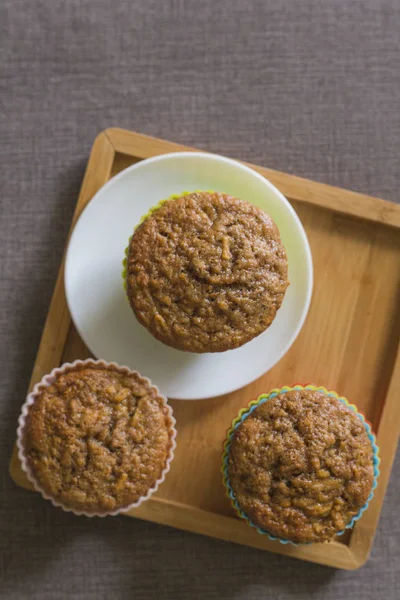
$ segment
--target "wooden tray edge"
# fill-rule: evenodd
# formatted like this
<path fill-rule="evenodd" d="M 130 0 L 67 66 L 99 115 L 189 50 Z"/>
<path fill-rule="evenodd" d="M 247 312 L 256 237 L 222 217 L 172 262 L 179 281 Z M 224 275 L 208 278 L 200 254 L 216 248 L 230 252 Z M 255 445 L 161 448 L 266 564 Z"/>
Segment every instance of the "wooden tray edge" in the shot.
<path fill-rule="evenodd" d="M 400 205 L 375 197 L 314 181 L 249 163 L 239 161 L 255 170 L 268 179 L 279 188 L 282 193 L 292 200 L 308 203 L 364 220 L 376 222 L 393 227 L 400 228 Z M 117 128 L 110 128 L 103 131 L 113 146 L 116 152 L 133 156 L 139 156 L 145 158 L 170 152 L 189 151 L 199 151 L 199 149 L 151 137 L 146 135 Z"/>
<path fill-rule="evenodd" d="M 350 541 L 349 548 L 361 561 L 364 556 L 366 561 L 371 550 L 383 505 L 384 499 L 397 449 L 398 438 L 400 431 L 400 391 L 400 345 L 397 352 L 385 401 L 377 433 L 377 439 L 380 455 L 383 459 L 380 465 L 380 473 L 377 487 L 366 514 L 367 518 L 359 521 L 354 528 Z"/>

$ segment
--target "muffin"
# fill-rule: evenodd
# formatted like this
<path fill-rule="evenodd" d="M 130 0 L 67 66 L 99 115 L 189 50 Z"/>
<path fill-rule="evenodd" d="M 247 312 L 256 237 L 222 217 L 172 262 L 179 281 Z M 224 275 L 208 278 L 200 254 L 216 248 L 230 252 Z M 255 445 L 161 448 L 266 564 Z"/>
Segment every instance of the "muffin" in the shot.
<path fill-rule="evenodd" d="M 236 418 L 228 433 L 223 456 L 223 477 L 228 494 L 240 516 L 260 531 L 279 541 L 297 543 L 324 542 L 352 526 L 366 508 L 373 494 L 378 474 L 378 450 L 369 425 L 353 406 L 333 392 L 313 386 L 297 386 L 274 391 L 267 395 L 262 395 Z"/>
<path fill-rule="evenodd" d="M 19 454 L 23 468 L 36 488 L 56 505 L 79 514 L 96 515 L 117 514 L 138 505 L 155 491 L 169 469 L 175 446 L 175 421 L 166 400 L 149 380 L 126 368 L 100 361 L 87 360 L 64 365 L 42 380 L 28 397 L 21 414 L 18 432 Z"/>
<path fill-rule="evenodd" d="M 126 289 L 130 304 L 138 320 L 157 339 L 174 348 L 195 353 L 221 352 L 242 346 L 269 327 L 282 303 L 288 283 L 288 267 L 286 253 L 277 227 L 271 218 L 256 206 L 227 194 L 214 192 L 195 192 L 164 201 L 146 217 L 134 233 L 129 244 L 126 263 Z"/>

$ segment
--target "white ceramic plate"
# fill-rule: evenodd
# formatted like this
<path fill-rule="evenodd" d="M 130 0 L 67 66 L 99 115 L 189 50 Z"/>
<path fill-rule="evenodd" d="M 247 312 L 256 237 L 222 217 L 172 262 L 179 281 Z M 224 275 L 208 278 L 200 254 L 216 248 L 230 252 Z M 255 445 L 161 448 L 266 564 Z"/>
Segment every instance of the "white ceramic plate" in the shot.
<path fill-rule="evenodd" d="M 73 321 L 82 339 L 96 357 L 135 369 L 155 383 L 164 394 L 172 398 L 191 400 L 221 395 L 245 386 L 273 367 L 289 349 L 301 329 L 309 307 L 312 291 L 312 261 L 309 245 L 302 225 L 294 210 L 282 194 L 269 182 L 253 170 L 232 160 L 212 154 L 184 152 L 163 155 L 143 161 L 123 171 L 108 182 L 93 198 L 83 212 L 74 229 L 67 253 L 65 271 L 65 284 L 67 300 Z M 173 194 L 200 189 L 222 191 L 249 201 L 266 211 L 277 222 L 288 257 L 290 284 L 281 307 L 272 325 L 262 334 L 239 349 L 217 354 L 192 354 L 173 349 L 156 340 L 137 321 L 126 298 L 121 275 L 124 250 L 136 224 L 147 211 L 161 200 Z"/>

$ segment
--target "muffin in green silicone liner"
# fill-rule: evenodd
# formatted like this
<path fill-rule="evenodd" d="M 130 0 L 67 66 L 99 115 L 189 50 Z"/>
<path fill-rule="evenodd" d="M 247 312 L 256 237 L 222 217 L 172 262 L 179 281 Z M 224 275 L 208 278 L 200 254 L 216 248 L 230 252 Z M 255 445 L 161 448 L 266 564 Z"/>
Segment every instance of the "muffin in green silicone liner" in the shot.
<path fill-rule="evenodd" d="M 347 399 L 323 387 L 297 385 L 274 390 L 260 396 L 239 412 L 228 431 L 223 450 L 222 465 L 223 484 L 237 514 L 260 533 L 282 543 L 302 544 L 328 541 L 352 527 L 367 508 L 377 484 L 379 469 L 378 448 L 370 425 L 354 405 L 349 404 Z"/>
<path fill-rule="evenodd" d="M 198 191 L 175 196 L 161 202 L 144 217 L 132 236 L 126 254 L 123 273 L 128 299 L 136 318 L 156 339 L 178 350 L 197 353 L 222 352 L 240 347 L 265 331 L 272 323 L 282 303 L 288 284 L 288 268 L 286 252 L 276 225 L 269 215 L 253 204 L 222 192 Z"/>
<path fill-rule="evenodd" d="M 188 191 L 184 191 L 180 194 L 174 194 L 165 199 L 161 200 L 158 204 L 151 208 L 146 214 L 142 216 L 138 224 L 135 226 L 134 231 L 150 216 L 169 200 L 177 199 L 186 195 L 192 194 Z M 128 244 L 124 251 L 125 256 L 122 262 L 122 272 L 123 284 L 126 291 L 127 288 L 127 284 L 126 280 L 127 276 L 127 259 L 129 251 L 129 245 L 132 239 L 131 235 L 128 240 Z M 211 194 L 211 189 L 207 191 Z M 195 191 L 198 192 L 198 190 Z"/>

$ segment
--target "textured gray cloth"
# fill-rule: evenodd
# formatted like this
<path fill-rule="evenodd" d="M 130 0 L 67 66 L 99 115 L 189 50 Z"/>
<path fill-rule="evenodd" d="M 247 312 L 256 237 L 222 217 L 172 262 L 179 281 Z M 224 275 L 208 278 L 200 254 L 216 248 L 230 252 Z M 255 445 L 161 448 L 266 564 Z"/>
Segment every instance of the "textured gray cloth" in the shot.
<path fill-rule="evenodd" d="M 84 520 L 63 513 L 33 494 L 15 487 L 6 472 L 14 441 L 17 416 L 25 394 L 90 147 L 99 130 L 117 125 L 397 201 L 400 184 L 400 9 L 399 0 L 139 0 L 1 0 L 0 7 L 1 310 L 0 449 L 0 597 L 6 599 L 174 599 L 199 598 L 246 600 L 265 598 L 394 600 L 399 597 L 400 531 L 398 505 L 400 490 L 400 460 L 395 464 L 371 558 L 358 572 L 343 572 L 127 518 Z"/>

